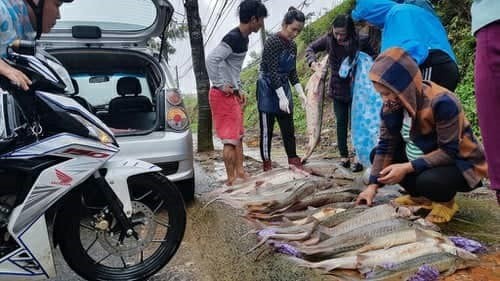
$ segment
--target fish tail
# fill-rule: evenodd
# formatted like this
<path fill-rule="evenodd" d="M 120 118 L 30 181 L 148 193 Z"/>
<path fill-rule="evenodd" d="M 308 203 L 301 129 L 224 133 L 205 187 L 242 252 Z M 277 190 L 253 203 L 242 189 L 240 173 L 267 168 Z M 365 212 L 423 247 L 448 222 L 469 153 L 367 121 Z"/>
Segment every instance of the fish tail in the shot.
<path fill-rule="evenodd" d="M 202 209 L 205 209 L 206 208 L 213 203 L 222 199 L 222 197 L 220 196 L 217 197 L 211 200 L 202 207 Z"/>
<path fill-rule="evenodd" d="M 247 255 L 253 252 L 260 247 L 265 244 L 268 239 L 270 238 L 269 236 L 265 236 L 257 245 L 253 247 L 246 253 Z"/>

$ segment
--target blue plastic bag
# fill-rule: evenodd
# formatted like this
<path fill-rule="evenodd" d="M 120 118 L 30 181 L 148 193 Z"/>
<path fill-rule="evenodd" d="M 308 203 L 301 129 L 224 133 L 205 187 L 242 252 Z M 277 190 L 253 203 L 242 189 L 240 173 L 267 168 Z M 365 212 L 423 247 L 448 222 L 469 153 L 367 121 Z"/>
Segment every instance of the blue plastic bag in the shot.
<path fill-rule="evenodd" d="M 382 99 L 379 93 L 375 89 L 372 82 L 369 78 L 368 74 L 373 64 L 372 58 L 364 52 L 358 52 L 353 64 L 349 64 L 349 58 L 344 59 L 339 71 L 339 75 L 344 78 L 348 77 L 355 66 L 353 85 L 351 119 L 351 140 L 359 160 L 365 167 L 371 167 L 370 154 L 372 150 L 377 144 L 379 135 L 380 119 L 380 112 L 382 105 Z"/>

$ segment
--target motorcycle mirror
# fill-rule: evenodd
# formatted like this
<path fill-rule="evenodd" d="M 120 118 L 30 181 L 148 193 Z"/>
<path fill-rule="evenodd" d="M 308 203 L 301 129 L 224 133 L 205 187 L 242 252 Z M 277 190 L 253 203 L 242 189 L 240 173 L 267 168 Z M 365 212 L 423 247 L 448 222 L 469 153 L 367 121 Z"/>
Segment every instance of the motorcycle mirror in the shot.
<path fill-rule="evenodd" d="M 26 55 L 34 56 L 36 51 L 36 41 L 20 40 L 15 40 L 9 46 L 11 50 L 19 54 Z"/>

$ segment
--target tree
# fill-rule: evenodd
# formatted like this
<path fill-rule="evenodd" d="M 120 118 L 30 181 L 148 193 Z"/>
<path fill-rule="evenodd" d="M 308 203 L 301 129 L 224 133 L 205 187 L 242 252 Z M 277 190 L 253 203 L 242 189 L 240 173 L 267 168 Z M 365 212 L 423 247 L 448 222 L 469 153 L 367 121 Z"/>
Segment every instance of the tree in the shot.
<path fill-rule="evenodd" d="M 176 20 L 172 20 L 163 35 L 164 40 L 164 44 L 165 46 L 163 51 L 163 55 L 170 56 L 168 55 L 174 54 L 176 50 L 171 43 L 171 41 L 174 41 L 178 39 L 183 39 L 185 38 L 188 31 L 188 28 L 185 22 L 177 22 Z"/>
<path fill-rule="evenodd" d="M 173 18 L 168 27 L 163 34 L 163 47 L 162 54 L 166 59 L 168 61 L 170 55 L 174 54 L 176 50 L 170 42 L 174 41 L 178 39 L 183 39 L 186 37 L 187 29 L 187 25 L 183 22 L 177 22 Z M 159 51 L 162 46 L 161 37 L 155 37 L 151 38 L 148 42 L 148 46 L 154 50 Z"/>
<path fill-rule="evenodd" d="M 213 150 L 212 124 L 210 107 L 208 102 L 209 80 L 206 68 L 201 20 L 199 15 L 198 0 L 184 0 L 184 4 L 186 12 L 192 55 L 192 60 L 197 89 L 198 107 L 198 134 L 197 139 L 198 145 L 197 152 L 204 152 Z"/>

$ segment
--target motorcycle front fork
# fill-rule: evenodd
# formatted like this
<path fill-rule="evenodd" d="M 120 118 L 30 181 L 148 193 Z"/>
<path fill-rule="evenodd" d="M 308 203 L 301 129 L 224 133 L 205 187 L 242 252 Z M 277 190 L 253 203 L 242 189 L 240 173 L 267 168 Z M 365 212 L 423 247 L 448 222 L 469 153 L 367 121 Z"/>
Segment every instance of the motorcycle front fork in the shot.
<path fill-rule="evenodd" d="M 123 210 L 123 205 L 120 201 L 111 187 L 106 181 L 100 171 L 96 171 L 94 174 L 94 178 L 96 182 L 99 186 L 103 193 L 105 199 L 108 204 L 109 209 L 120 226 L 122 230 L 120 234 L 119 241 L 123 242 L 124 238 L 133 236 L 134 238 L 139 239 L 137 232 L 133 228 L 133 226 L 130 219 L 128 218 Z"/>

